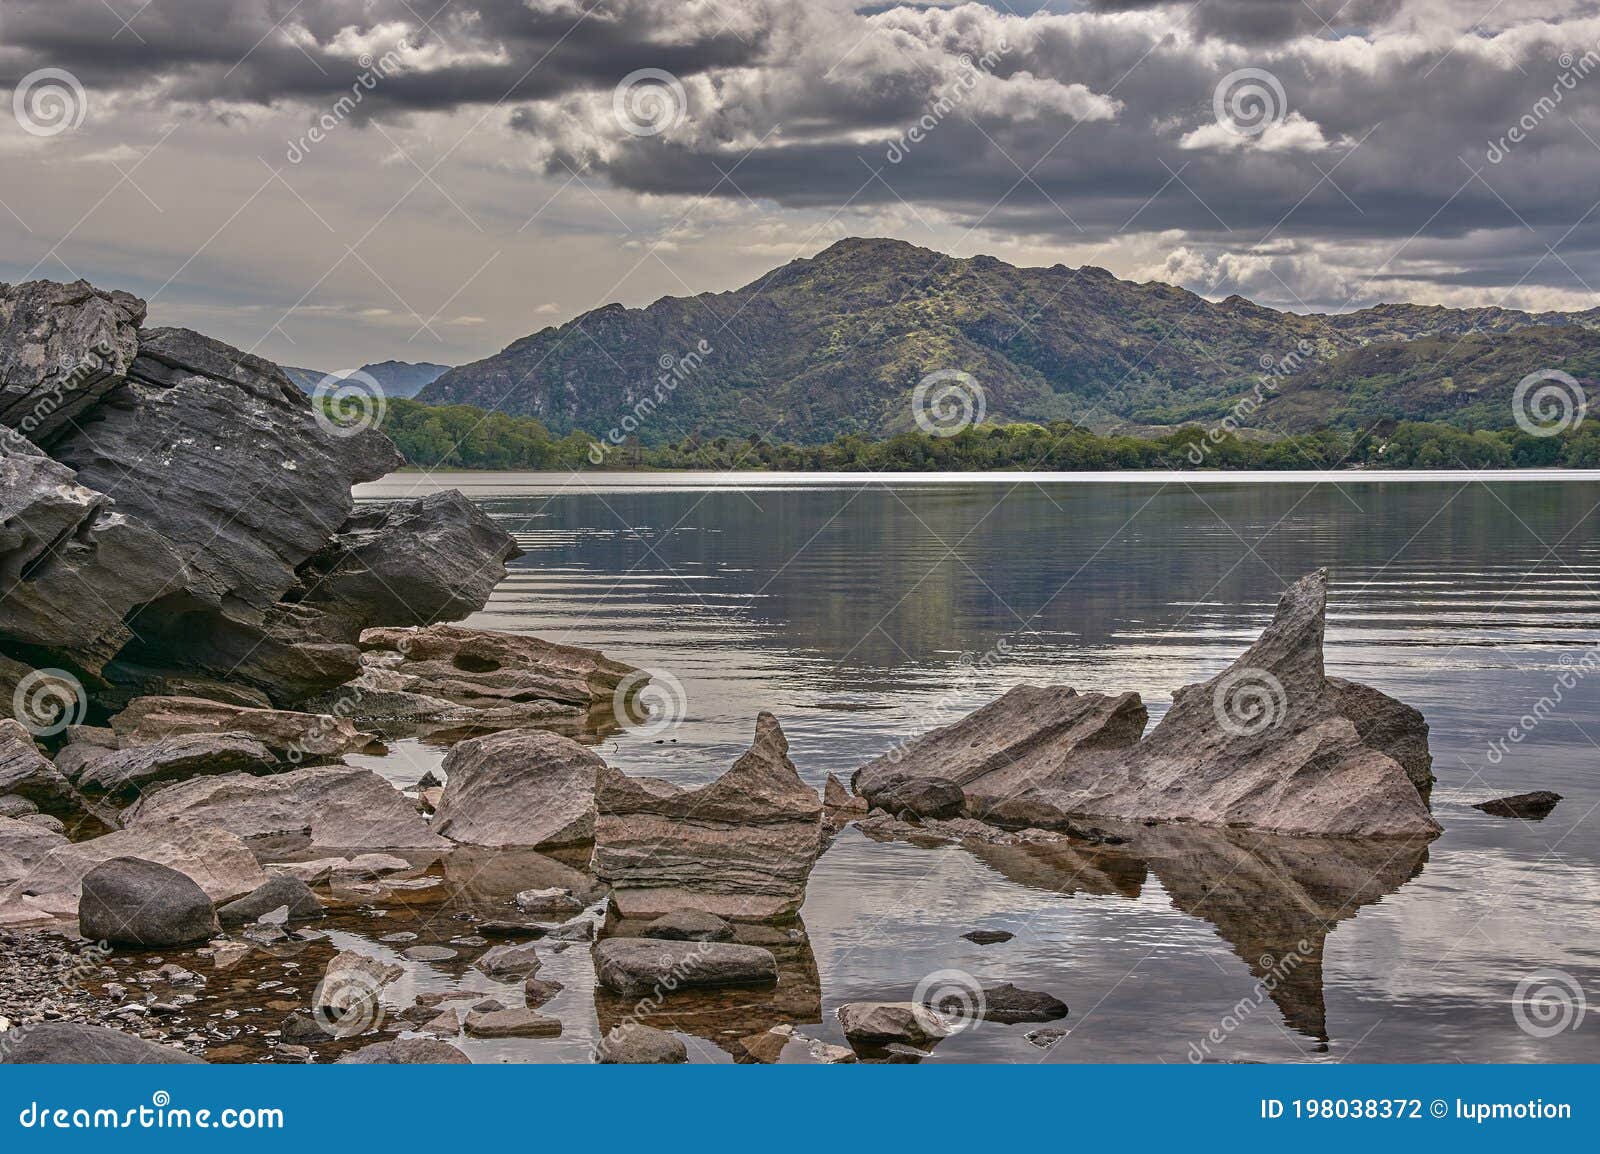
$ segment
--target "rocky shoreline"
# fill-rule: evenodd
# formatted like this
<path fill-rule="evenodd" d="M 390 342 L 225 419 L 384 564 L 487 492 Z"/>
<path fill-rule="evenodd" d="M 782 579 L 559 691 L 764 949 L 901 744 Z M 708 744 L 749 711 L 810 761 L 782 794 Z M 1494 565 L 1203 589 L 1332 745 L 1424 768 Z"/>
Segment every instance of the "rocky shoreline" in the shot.
<path fill-rule="evenodd" d="M 972 1020 L 1041 1024 L 1029 1044 L 1052 1045 L 1069 1010 L 1058 997 L 994 979 L 960 991 L 916 988 L 897 1001 L 847 1003 L 837 1014 L 847 1047 L 802 1032 L 821 1017 L 820 981 L 800 913 L 815 862 L 846 826 L 874 840 L 957 845 L 1025 884 L 1118 892 L 1154 873 L 1182 906 L 1188 886 L 1209 875 L 1251 879 L 1233 906 L 1226 885 L 1205 915 L 1249 964 L 1282 947 L 1262 916 L 1299 928 L 1308 955 L 1274 1000 L 1301 1029 L 1321 1031 L 1320 947 L 1330 925 L 1414 875 L 1439 829 L 1427 806 L 1431 762 L 1422 714 L 1374 689 L 1324 674 L 1325 572 L 1292 585 L 1263 635 L 1222 674 L 1182 690 L 1151 731 L 1141 697 L 1019 685 L 958 723 L 912 736 L 820 794 L 800 776 L 777 716 L 758 712 L 749 751 L 699 789 L 621 773 L 580 740 L 619 728 L 647 675 L 593 650 L 451 624 L 481 609 L 519 551 L 513 539 L 457 492 L 357 509 L 350 486 L 393 469 L 400 457 L 377 429 L 334 423 L 273 365 L 186 330 L 141 328 L 144 304 L 127 295 L 40 282 L 0 288 L 0 571 L 0 888 L 0 1061 L 170 1061 L 466 1061 L 451 1040 L 559 1037 L 575 958 L 592 967 L 597 1062 L 687 1061 L 684 1037 L 704 1037 L 739 1061 L 916 1061 Z M 348 758 L 417 734 L 449 749 L 441 772 L 404 791 Z M 409 990 L 412 965 L 450 976 L 446 990 Z M 1354 888 L 1336 908 L 1314 899 L 1332 877 Z M 357 926 L 381 951 L 336 947 Z"/>

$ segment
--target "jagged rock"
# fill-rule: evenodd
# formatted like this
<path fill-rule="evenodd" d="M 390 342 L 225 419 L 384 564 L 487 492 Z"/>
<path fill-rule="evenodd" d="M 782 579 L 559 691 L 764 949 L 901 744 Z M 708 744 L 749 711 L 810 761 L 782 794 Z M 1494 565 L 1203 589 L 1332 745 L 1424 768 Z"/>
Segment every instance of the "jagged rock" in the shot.
<path fill-rule="evenodd" d="M 115 751 L 106 751 L 84 764 L 75 781 L 81 787 L 112 793 L 130 793 L 157 782 L 232 772 L 263 772 L 277 768 L 278 760 L 266 746 L 242 732 L 176 734 L 154 743 Z"/>
<path fill-rule="evenodd" d="M 869 806 L 895 815 L 908 814 L 921 819 L 946 819 L 958 816 L 962 812 L 966 799 L 961 786 L 952 780 L 931 776 L 912 776 L 897 773 L 873 777 L 865 795 Z"/>
<path fill-rule="evenodd" d="M 1318 570 L 1284 593 L 1271 624 L 1245 653 L 1212 680 L 1180 689 L 1159 726 L 1134 744 L 1125 743 L 1142 708 L 1130 695 L 1091 703 L 1100 721 L 1083 741 L 1071 725 L 967 785 L 969 814 L 1014 825 L 1061 828 L 1065 815 L 1087 815 L 1131 821 L 1186 822 L 1304 835 L 1428 838 L 1440 830 L 1401 764 L 1363 743 L 1356 724 L 1341 713 L 1341 704 L 1371 705 L 1369 696 L 1330 686 L 1322 665 L 1327 572 Z M 921 765 L 943 750 L 953 762 L 963 758 L 961 726 L 969 733 L 994 732 L 1005 717 L 1026 718 L 1002 699 L 964 722 L 927 735 L 914 745 Z M 1074 697 L 1057 702 L 1068 713 Z M 1393 726 L 1368 727 L 1392 735 Z"/>
<path fill-rule="evenodd" d="M 343 849 L 444 849 L 451 844 L 431 833 L 426 822 L 400 793 L 380 776 L 364 768 L 338 765 L 309 767 L 269 777 L 235 774 L 198 778 L 170 785 L 139 800 L 125 813 L 126 828 L 152 832 L 176 824 L 204 824 L 219 827 L 244 838 L 309 832 L 313 846 Z"/>
<path fill-rule="evenodd" d="M 613 886 L 612 900 L 622 917 L 652 918 L 677 910 L 697 910 L 736 920 L 764 921 L 793 912 L 803 900 L 806 879 L 821 849 L 821 802 L 816 792 L 802 781 L 787 754 L 788 744 L 775 717 L 764 712 L 758 716 L 754 744 L 723 776 L 693 791 L 653 779 L 633 779 L 605 765 L 597 771 L 595 873 Z"/>
<path fill-rule="evenodd" d="M 381 1015 L 379 1009 L 383 990 L 405 974 L 404 967 L 351 950 L 341 950 L 328 964 L 312 996 L 312 1006 L 318 1020 L 316 1024 L 326 1033 L 347 1036 L 375 1023 Z"/>
<path fill-rule="evenodd" d="M 282 643 L 284 624 L 271 618 L 285 594 L 298 586 L 297 568 L 324 547 L 331 527 L 343 524 L 353 508 L 352 484 L 379 478 L 402 462 L 391 442 L 371 428 L 336 436 L 317 421 L 307 397 L 275 365 L 186 329 L 158 329 L 141 332 L 138 354 L 128 368 L 128 379 L 50 446 L 53 457 L 77 471 L 79 483 L 116 498 L 119 511 L 159 534 L 188 560 L 182 585 L 141 611 L 135 626 L 140 637 L 126 657 L 137 664 L 223 674 L 251 683 L 281 702 L 338 684 L 359 672 L 359 655 L 346 643 L 343 653 L 298 654 Z"/>
<path fill-rule="evenodd" d="M 774 985 L 778 980 L 777 962 L 772 952 L 762 947 L 724 943 L 663 941 L 650 939 L 609 938 L 595 947 L 598 980 L 603 986 L 623 996 L 672 992 L 676 989 Z"/>
<path fill-rule="evenodd" d="M 521 554 L 511 536 L 456 490 L 449 490 L 419 498 L 357 508 L 332 539 L 300 568 L 300 577 L 306 591 L 301 602 L 318 608 L 348 624 L 352 638 L 371 625 L 423 626 L 462 619 L 482 607 L 506 572 L 505 562 Z"/>
<path fill-rule="evenodd" d="M 80 934 L 90 941 L 104 940 L 112 944 L 145 947 L 165 947 L 209 940 L 221 931 L 210 899 L 191 878 L 165 866 L 137 858 L 121 857 L 101 863 L 84 876 L 79 907 Z"/>
<path fill-rule="evenodd" d="M 145 302 L 125 292 L 102 292 L 81 280 L 68 284 L 36 280 L 13 286 L 0 284 L 0 422 L 43 444 L 120 382 L 138 350 L 138 329 L 145 317 Z"/>
<path fill-rule="evenodd" d="M 719 917 L 699 911 L 683 910 L 667 914 L 650 922 L 639 933 L 639 937 L 678 941 L 725 941 L 734 937 L 734 927 Z"/>
<path fill-rule="evenodd" d="M 0 577 L 8 591 L 0 601 L 0 634 L 53 656 L 50 661 L 96 673 L 135 636 L 127 621 L 136 607 L 165 593 L 185 574 L 184 562 L 168 542 L 115 506 L 110 497 L 76 480 L 72 469 L 46 456 L 24 437 L 5 429 L 0 437 Z M 0 706 L 10 714 L 14 695 L 7 692 Z M 12 669 L 5 680 L 19 680 Z"/>
<path fill-rule="evenodd" d="M 292 763 L 312 763 L 338 757 L 368 744 L 371 738 L 357 731 L 351 721 L 330 715 L 244 707 L 199 698 L 145 697 L 136 699 L 110 721 L 124 747 L 149 744 L 182 734 L 233 734 L 246 736 L 260 742 L 281 758 Z"/>
<path fill-rule="evenodd" d="M 1015 794 L 1058 769 L 1066 756 L 1076 749 L 1115 749 L 1130 746 L 1138 740 L 1147 722 L 1147 713 L 1138 694 L 1081 694 L 1067 686 L 1018 685 L 987 706 L 950 725 L 923 734 L 862 767 L 853 776 L 854 789 L 873 805 L 896 814 L 900 809 L 873 799 L 897 779 L 910 777 L 939 778 L 957 783 L 975 804 L 990 805 Z M 985 816 L 973 808 L 973 816 Z"/>
<path fill-rule="evenodd" d="M 1551 812 L 1562 796 L 1550 791 L 1533 791 L 1478 803 L 1472 807 L 1495 816 L 1537 820 L 1541 820 Z"/>
<path fill-rule="evenodd" d="M 1435 779 L 1431 771 L 1432 759 L 1428 743 L 1429 727 L 1422 712 L 1370 686 L 1340 678 L 1328 677 L 1326 683 L 1337 711 L 1353 723 L 1363 744 L 1386 754 L 1400 764 L 1413 784 L 1426 796 Z"/>
<path fill-rule="evenodd" d="M 865 798 L 854 796 L 837 776 L 831 773 L 826 778 L 823 795 L 824 805 L 828 808 L 866 813 L 870 807 Z"/>
<path fill-rule="evenodd" d="M 596 1060 L 602 1064 L 675 1064 L 687 1062 L 687 1048 L 683 1040 L 669 1033 L 635 1022 L 624 1022 L 606 1033 L 596 1048 Z"/>
<path fill-rule="evenodd" d="M 220 906 L 217 911 L 219 922 L 223 927 L 244 925 L 280 908 L 287 909 L 287 921 L 320 918 L 324 913 L 321 901 L 305 883 L 292 877 L 276 876 L 268 880 L 245 896 Z"/>
<path fill-rule="evenodd" d="M 534 637 L 435 624 L 425 628 L 379 628 L 363 631 L 360 642 L 366 662 L 405 677 L 404 691 L 445 699 L 474 710 L 473 722 L 511 727 L 586 710 L 594 703 L 609 702 L 625 678 L 643 684 L 638 671 L 593 650 L 548 642 Z"/>
<path fill-rule="evenodd" d="M 851 1042 L 880 1046 L 893 1043 L 922 1047 L 940 1040 L 955 1032 L 955 1028 L 938 1013 L 923 1005 L 911 1002 L 852 1002 L 839 1006 L 837 1014 L 846 1038 Z"/>
<path fill-rule="evenodd" d="M 123 857 L 137 858 L 167 867 L 189 877 L 213 902 L 230 900 L 250 892 L 267 880 L 252 852 L 231 832 L 205 825 L 180 825 L 162 828 L 119 830 L 97 838 L 56 846 L 33 868 L 28 884 L 37 893 L 56 892 L 78 893 L 87 874 L 104 862 Z"/>
<path fill-rule="evenodd" d="M 204 1060 L 170 1045 L 157 1044 L 111 1028 L 67 1022 L 42 1022 L 14 1028 L 0 1036 L 0 1064 L 204 1064 Z"/>
<path fill-rule="evenodd" d="M 605 763 L 594 753 L 570 739 L 540 730 L 515 729 L 465 741 L 452 747 L 443 764 L 447 781 L 433 821 L 433 830 L 454 841 L 489 846 L 557 847 L 588 842 L 594 839 L 595 774 Z"/>
<path fill-rule="evenodd" d="M 458 1048 L 436 1039 L 426 1038 L 400 1038 L 371 1044 L 337 1059 L 335 1064 L 470 1064 L 471 1060 Z"/>
<path fill-rule="evenodd" d="M 55 765 L 40 752 L 28 730 L 14 719 L 0 720 L 0 794 L 15 795 L 25 798 L 44 810 L 70 810 L 78 807 L 79 799 L 77 793 Z"/>

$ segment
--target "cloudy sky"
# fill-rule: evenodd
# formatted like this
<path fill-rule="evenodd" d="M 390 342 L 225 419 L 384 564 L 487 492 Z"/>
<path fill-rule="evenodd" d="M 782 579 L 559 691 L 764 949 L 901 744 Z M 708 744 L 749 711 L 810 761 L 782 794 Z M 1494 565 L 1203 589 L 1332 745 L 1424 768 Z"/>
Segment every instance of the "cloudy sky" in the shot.
<path fill-rule="evenodd" d="M 1018 264 L 1097 264 L 1127 278 L 1170 280 L 1217 298 L 1236 292 L 1282 308 L 1339 310 L 1389 300 L 1564 309 L 1600 303 L 1600 2 L 1571 0 L 1068 0 L 868 6 L 832 0 L 0 0 L 0 88 L 13 90 L 0 119 L 0 280 L 85 278 L 146 296 L 156 322 L 185 323 L 286 363 L 331 370 L 387 357 L 460 363 L 612 300 L 639 306 L 663 295 L 732 288 L 847 235 L 890 235 L 962 256 L 988 253 Z"/>

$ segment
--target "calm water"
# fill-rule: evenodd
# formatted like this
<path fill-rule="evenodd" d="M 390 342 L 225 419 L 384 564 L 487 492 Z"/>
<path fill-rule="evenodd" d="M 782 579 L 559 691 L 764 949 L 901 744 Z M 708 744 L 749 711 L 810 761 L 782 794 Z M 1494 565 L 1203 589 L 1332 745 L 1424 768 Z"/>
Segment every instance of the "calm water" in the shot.
<path fill-rule="evenodd" d="M 1023 1040 L 1032 1027 L 985 1024 L 941 1043 L 931 1061 L 1180 1061 L 1241 1002 L 1253 1003 L 1209 1055 L 1224 1060 L 1600 1061 L 1600 1016 L 1542 1039 L 1520 1029 L 1513 1009 L 1519 980 L 1558 969 L 1600 1004 L 1600 675 L 1579 684 L 1498 764 L 1486 752 L 1600 636 L 1599 480 L 1590 477 L 1301 480 L 1272 477 L 992 477 L 582 476 L 401 474 L 360 490 L 368 498 L 460 486 L 514 533 L 526 552 L 475 624 L 591 646 L 681 682 L 687 715 L 665 742 L 608 738 L 601 753 L 624 770 L 702 782 L 722 772 L 747 742 L 758 709 L 778 714 L 801 773 L 814 784 L 852 770 L 910 730 L 953 719 L 1022 680 L 1141 692 L 1157 716 L 1175 689 L 1224 667 L 1263 627 L 1282 586 L 1317 565 L 1331 568 L 1328 670 L 1371 683 L 1422 709 L 1431 723 L 1441 837 L 1422 853 L 1335 853 L 1322 845 L 1242 848 L 1223 837 L 1089 859 L 1069 851 L 881 845 L 847 829 L 815 867 L 803 912 L 816 972 L 783 1015 L 809 1034 L 840 1041 L 832 1009 L 850 999 L 905 999 L 929 972 L 950 968 L 1055 994 L 1070 1004 L 1069 1035 L 1048 1052 Z M 476 1044 L 475 1056 L 565 1057 L 596 1027 L 585 949 L 560 956 L 562 1041 Z M 1492 819 L 1470 803 L 1537 787 L 1566 797 L 1543 823 Z M 1263 997 L 1260 955 L 1281 955 L 1309 936 L 1315 957 Z M 403 782 L 438 764 L 439 751 L 407 742 L 373 767 Z M 980 949 L 958 936 L 976 927 L 1012 930 L 1013 942 Z M 997 658 L 974 686 L 964 665 L 987 653 Z M 703 1042 L 697 1060 L 727 1060 Z"/>

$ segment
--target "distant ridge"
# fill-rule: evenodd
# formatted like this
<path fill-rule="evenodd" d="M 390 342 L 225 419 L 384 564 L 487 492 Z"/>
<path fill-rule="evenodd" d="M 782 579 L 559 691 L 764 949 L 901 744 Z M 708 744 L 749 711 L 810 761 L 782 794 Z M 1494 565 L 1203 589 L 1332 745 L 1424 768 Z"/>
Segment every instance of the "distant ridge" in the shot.
<path fill-rule="evenodd" d="M 424 362 L 413 363 L 394 360 L 364 364 L 359 370 L 377 381 L 387 396 L 411 398 L 449 369 L 449 366 Z M 292 382 L 309 394 L 328 373 L 317 370 L 286 366 L 281 366 Z"/>

